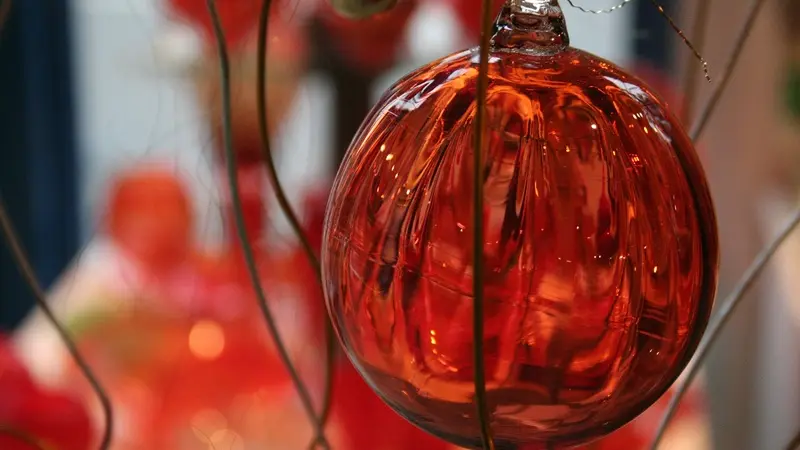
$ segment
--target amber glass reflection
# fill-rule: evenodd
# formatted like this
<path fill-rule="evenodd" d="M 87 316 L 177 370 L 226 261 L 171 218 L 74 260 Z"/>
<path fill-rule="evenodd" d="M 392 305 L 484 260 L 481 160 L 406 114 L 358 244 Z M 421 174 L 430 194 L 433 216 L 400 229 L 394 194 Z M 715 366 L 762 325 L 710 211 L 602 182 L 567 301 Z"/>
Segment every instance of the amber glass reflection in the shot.
<path fill-rule="evenodd" d="M 487 386 L 493 429 L 500 448 L 540 448 L 578 444 L 613 431 L 642 412 L 666 391 L 687 363 L 707 323 L 716 287 L 718 254 L 715 218 L 704 175 L 692 144 L 675 118 L 644 84 L 607 61 L 567 47 L 550 55 L 496 50 L 491 56 L 484 162 L 485 349 Z M 380 101 L 356 138 L 335 182 L 327 217 L 323 267 L 330 313 L 351 359 L 386 402 L 411 421 L 430 432 L 465 447 L 479 447 L 479 431 L 473 402 L 472 267 L 473 237 L 473 146 L 477 67 L 476 50 L 455 54 L 422 68 L 399 81 Z"/>

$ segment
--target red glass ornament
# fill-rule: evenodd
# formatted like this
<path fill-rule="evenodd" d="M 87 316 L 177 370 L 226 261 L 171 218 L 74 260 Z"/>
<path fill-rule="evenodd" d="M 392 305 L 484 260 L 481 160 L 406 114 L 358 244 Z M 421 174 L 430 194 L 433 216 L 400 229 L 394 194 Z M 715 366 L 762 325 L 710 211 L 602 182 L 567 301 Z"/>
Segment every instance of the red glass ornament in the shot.
<path fill-rule="evenodd" d="M 395 63 L 408 22 L 418 6 L 418 0 L 406 0 L 398 3 L 395 7 L 388 11 L 373 15 L 365 19 L 355 20 L 343 17 L 337 14 L 328 2 L 323 2 L 320 6 L 319 16 L 323 24 L 334 39 L 339 54 L 356 69 L 362 73 L 373 75 L 377 74 L 388 69 Z"/>
<path fill-rule="evenodd" d="M 718 257 L 716 221 L 705 177 L 692 144 L 676 118 L 642 82 L 611 63 L 569 46 L 564 18 L 556 0 L 527 0 L 504 6 L 495 26 L 490 63 L 484 153 L 484 340 L 488 402 L 498 448 L 533 449 L 581 444 L 608 433 L 639 415 L 668 389 L 688 362 L 707 324 L 716 288 Z M 371 386 L 399 413 L 426 430 L 463 447 L 479 448 L 480 437 L 473 399 L 473 143 L 478 54 L 473 48 L 432 63 L 401 79 L 372 111 L 352 145 L 334 185 L 326 222 L 323 273 L 330 314 L 345 348 Z"/>

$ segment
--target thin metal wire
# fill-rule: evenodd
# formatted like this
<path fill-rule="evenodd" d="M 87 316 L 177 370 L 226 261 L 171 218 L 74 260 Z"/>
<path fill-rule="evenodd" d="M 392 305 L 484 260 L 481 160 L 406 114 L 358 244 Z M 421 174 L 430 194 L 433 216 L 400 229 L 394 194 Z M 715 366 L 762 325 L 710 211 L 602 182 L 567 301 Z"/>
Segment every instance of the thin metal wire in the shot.
<path fill-rule="evenodd" d="M 661 421 L 655 438 L 650 449 L 656 450 L 664 435 L 669 422 L 676 412 L 680 403 L 692 382 L 699 372 L 709 351 L 742 300 L 777 251 L 791 234 L 800 226 L 800 210 L 799 208 L 774 240 L 762 251 L 740 279 L 729 296 L 721 303 L 719 310 L 710 321 L 708 328 L 696 351 L 694 358 L 688 365 L 682 378 L 677 385 L 666 412 Z"/>
<path fill-rule="evenodd" d="M 236 156 L 233 150 L 231 102 L 230 67 L 225 35 L 217 9 L 215 0 L 206 0 L 207 8 L 211 17 L 218 51 L 221 77 L 223 137 L 228 182 L 233 204 L 235 222 L 237 233 L 243 252 L 248 272 L 271 337 L 274 342 L 280 359 L 288 371 L 306 414 L 315 426 L 317 433 L 317 442 L 322 448 L 331 449 L 324 435 L 324 426 L 317 417 L 314 408 L 312 397 L 292 362 L 285 345 L 277 329 L 277 325 L 269 307 L 264 291 L 261 284 L 256 266 L 254 254 L 244 222 L 241 200 L 238 185 L 238 175 L 236 169 Z"/>
<path fill-rule="evenodd" d="M 475 403 L 480 426 L 482 445 L 484 450 L 495 450 L 490 421 L 486 393 L 484 350 L 483 342 L 484 338 L 484 254 L 483 205 L 484 195 L 483 160 L 482 156 L 485 130 L 489 75 L 489 56 L 493 18 L 493 5 L 491 0 L 482 0 L 481 28 L 481 39 L 479 51 L 479 70 L 477 80 L 476 107 L 473 157 L 473 257 L 474 261 L 473 274 L 473 348 Z"/>
<path fill-rule="evenodd" d="M 0 424 L 0 435 L 6 435 L 11 437 L 17 440 L 33 447 L 37 450 L 47 450 L 41 442 L 33 436 L 18 429 L 4 424 Z"/>
<path fill-rule="evenodd" d="M 683 79 L 684 101 L 682 105 L 681 117 L 684 124 L 689 124 L 691 121 L 697 94 L 698 85 L 693 58 L 689 57 L 686 62 L 684 70 Z M 711 1 L 705 0 L 695 0 L 696 6 L 693 16 L 694 20 L 691 36 L 697 49 L 702 51 L 705 45 L 706 31 L 710 16 L 709 14 Z"/>
<path fill-rule="evenodd" d="M 702 56 L 691 41 L 686 37 L 682 30 L 678 27 L 670 16 L 659 2 L 655 0 L 650 0 L 651 4 L 656 8 L 661 16 L 666 19 L 671 28 L 680 36 L 684 43 L 690 50 L 698 61 L 702 64 L 705 77 L 709 81 L 711 81 L 708 69 L 708 65 L 706 60 Z M 624 7 L 634 0 L 623 0 L 619 3 L 611 7 L 603 9 L 589 9 L 575 4 L 573 0 L 566 0 L 570 6 L 582 12 L 592 14 L 606 14 L 611 13 Z M 711 0 L 702 0 L 703 4 Z"/>
<path fill-rule="evenodd" d="M 101 405 L 104 421 L 104 427 L 99 446 L 100 450 L 108 450 L 111 443 L 114 420 L 113 409 L 107 392 L 82 355 L 66 329 L 55 316 L 47 302 L 45 293 L 36 275 L 29 258 L 15 230 L 1 195 L 0 198 L 0 227 L 17 266 L 31 291 L 37 305 L 43 312 L 47 321 L 54 327 L 73 360 L 82 374 L 86 378 L 99 400 Z"/>
<path fill-rule="evenodd" d="M 580 11 L 585 13 L 596 14 L 605 14 L 610 13 L 623 8 L 634 0 L 623 0 L 619 3 L 611 7 L 602 9 L 589 9 L 575 4 L 573 0 L 567 0 L 567 3 L 572 7 Z"/>
<path fill-rule="evenodd" d="M 690 137 L 695 143 L 699 141 L 711 116 L 723 94 L 729 82 L 736 67 L 745 45 L 755 23 L 759 13 L 767 0 L 752 0 L 747 15 L 745 22 L 738 35 L 733 47 L 731 54 L 719 80 L 717 82 L 711 95 L 699 114 L 695 123 L 691 128 Z"/>
<path fill-rule="evenodd" d="M 257 73 L 257 100 L 260 138 L 262 145 L 262 154 L 279 206 L 286 216 L 290 226 L 299 239 L 305 253 L 315 272 L 319 277 L 320 271 L 320 262 L 309 240 L 305 234 L 301 224 L 289 201 L 278 175 L 272 154 L 267 121 L 268 114 L 267 105 L 267 81 L 266 64 L 268 48 L 267 42 L 269 29 L 269 17 L 271 13 L 272 0 L 263 0 L 258 24 Z"/>
<path fill-rule="evenodd" d="M 677 33 L 684 43 L 694 55 L 697 60 L 699 60 L 702 65 L 704 75 L 707 81 L 711 82 L 711 79 L 708 68 L 708 63 L 702 56 L 692 43 L 686 36 L 682 30 L 674 21 L 669 14 L 667 14 L 663 6 L 656 0 L 650 0 L 650 2 L 667 21 L 670 27 Z"/>
<path fill-rule="evenodd" d="M 267 92 L 267 73 L 266 68 L 268 47 L 267 43 L 272 0 L 263 0 L 258 24 L 257 73 L 257 101 L 259 128 L 263 157 L 272 186 L 280 207 L 284 213 L 294 233 L 300 241 L 303 248 L 316 276 L 316 280 L 321 291 L 323 286 L 322 281 L 320 262 L 291 205 L 279 178 L 272 153 L 268 127 Z M 325 380 L 321 410 L 319 420 L 322 428 L 317 431 L 322 432 L 329 416 L 332 404 L 337 344 L 336 337 L 330 319 L 325 315 L 325 343 L 326 351 Z M 324 291 L 321 298 L 324 303 Z M 319 437 L 314 442 L 319 442 Z"/>

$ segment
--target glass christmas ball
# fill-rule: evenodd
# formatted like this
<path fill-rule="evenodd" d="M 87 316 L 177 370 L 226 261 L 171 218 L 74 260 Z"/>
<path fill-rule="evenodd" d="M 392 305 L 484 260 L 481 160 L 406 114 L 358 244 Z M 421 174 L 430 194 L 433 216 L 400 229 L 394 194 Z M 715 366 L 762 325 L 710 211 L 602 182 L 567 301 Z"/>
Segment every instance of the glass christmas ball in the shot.
<path fill-rule="evenodd" d="M 614 431 L 637 416 L 664 394 L 691 358 L 708 321 L 716 289 L 718 258 L 716 219 L 703 171 L 690 139 L 667 107 L 648 87 L 613 64 L 569 46 L 564 16 L 555 0 L 527 0 L 505 6 L 496 20 L 490 60 L 483 166 L 484 345 L 488 403 L 496 442 L 500 449 L 560 448 L 583 443 Z M 474 48 L 431 63 L 396 82 L 368 116 L 337 175 L 329 203 L 322 254 L 326 296 L 332 321 L 350 358 L 375 391 L 400 414 L 429 432 L 464 447 L 480 448 L 480 433 L 474 405 L 473 367 L 473 152 L 478 52 Z"/>

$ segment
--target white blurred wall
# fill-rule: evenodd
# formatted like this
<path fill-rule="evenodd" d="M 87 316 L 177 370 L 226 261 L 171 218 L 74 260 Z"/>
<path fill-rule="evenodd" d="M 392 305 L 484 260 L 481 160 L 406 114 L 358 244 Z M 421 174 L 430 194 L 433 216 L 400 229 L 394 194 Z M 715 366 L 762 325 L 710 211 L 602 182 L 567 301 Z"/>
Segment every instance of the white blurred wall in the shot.
<path fill-rule="evenodd" d="M 81 180 L 82 235 L 86 240 L 94 233 L 108 180 L 119 170 L 145 157 L 175 162 L 176 169 L 190 186 L 197 211 L 198 232 L 203 240 L 212 244 L 220 241 L 221 225 L 215 177 L 209 159 L 208 136 L 203 128 L 191 83 L 182 73 L 181 66 L 160 52 L 173 26 L 163 15 L 160 0 L 75 0 L 73 9 L 78 89 L 79 129 Z M 324 81 L 312 76 L 303 84 L 293 115 L 282 134 L 276 137 L 276 146 L 288 150 L 279 154 L 291 155 L 292 159 L 285 162 L 282 173 L 286 177 L 290 190 L 304 177 L 313 177 L 326 169 L 325 144 L 329 133 L 325 113 L 329 98 Z M 308 133 L 310 122 L 315 123 L 315 133 Z"/>

